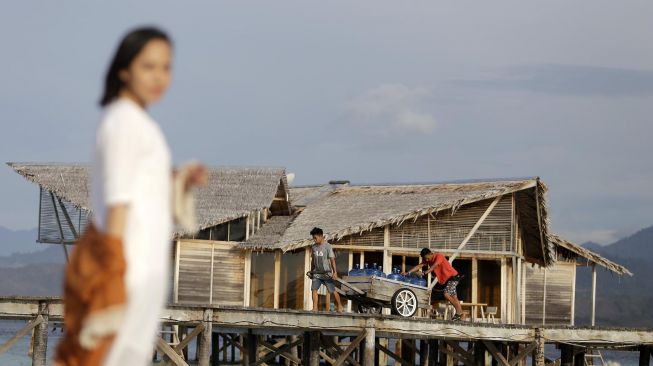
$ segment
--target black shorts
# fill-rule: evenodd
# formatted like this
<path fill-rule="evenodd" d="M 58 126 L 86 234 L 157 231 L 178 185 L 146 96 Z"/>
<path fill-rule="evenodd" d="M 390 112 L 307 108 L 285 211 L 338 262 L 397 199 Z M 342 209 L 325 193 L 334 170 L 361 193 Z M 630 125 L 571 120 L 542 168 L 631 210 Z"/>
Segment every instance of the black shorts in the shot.
<path fill-rule="evenodd" d="M 433 303 L 444 299 L 444 295 L 445 293 L 451 296 L 457 296 L 457 287 L 462 277 L 457 275 L 449 278 L 445 284 L 436 283 L 431 294 L 431 302 Z"/>

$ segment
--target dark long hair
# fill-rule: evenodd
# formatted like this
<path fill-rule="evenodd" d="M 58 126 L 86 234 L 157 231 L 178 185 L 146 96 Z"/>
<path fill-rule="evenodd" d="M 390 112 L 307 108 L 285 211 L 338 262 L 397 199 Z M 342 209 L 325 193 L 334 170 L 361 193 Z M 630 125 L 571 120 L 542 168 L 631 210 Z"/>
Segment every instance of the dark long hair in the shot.
<path fill-rule="evenodd" d="M 104 92 L 99 104 L 103 107 L 107 105 L 117 98 L 120 91 L 124 85 L 119 76 L 119 72 L 128 68 L 135 58 L 149 41 L 157 39 L 166 41 L 167 43 L 172 44 L 171 40 L 166 33 L 159 29 L 154 27 L 144 27 L 132 30 L 123 38 L 113 58 L 106 75 L 105 81 Z"/>

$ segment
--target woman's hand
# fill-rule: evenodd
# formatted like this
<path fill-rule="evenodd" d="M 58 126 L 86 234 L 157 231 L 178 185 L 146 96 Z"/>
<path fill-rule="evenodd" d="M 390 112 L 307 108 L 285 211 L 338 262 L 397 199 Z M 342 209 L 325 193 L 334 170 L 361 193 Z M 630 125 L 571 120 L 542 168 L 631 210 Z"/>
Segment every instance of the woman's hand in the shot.
<path fill-rule="evenodd" d="M 205 186 L 208 182 L 208 174 L 207 170 L 204 165 L 200 164 L 194 164 L 188 167 L 188 173 L 186 177 L 186 181 L 184 183 L 184 190 L 188 191 L 189 190 L 195 187 L 200 187 Z"/>

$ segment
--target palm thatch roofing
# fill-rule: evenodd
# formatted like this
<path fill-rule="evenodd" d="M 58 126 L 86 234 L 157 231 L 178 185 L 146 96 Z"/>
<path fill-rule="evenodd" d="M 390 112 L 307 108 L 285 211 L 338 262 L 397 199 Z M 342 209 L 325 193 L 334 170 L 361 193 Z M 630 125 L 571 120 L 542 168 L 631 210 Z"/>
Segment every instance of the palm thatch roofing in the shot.
<path fill-rule="evenodd" d="M 454 214 L 461 206 L 512 193 L 518 193 L 517 200 L 521 223 L 525 232 L 526 256 L 543 265 L 547 265 L 554 260 L 552 245 L 545 238 L 548 231 L 548 223 L 545 198 L 546 186 L 536 178 L 478 182 L 410 185 L 340 186 L 334 190 L 330 187 L 303 187 L 291 189 L 292 203 L 303 202 L 309 203 L 286 228 L 285 232 L 267 238 L 267 242 L 249 245 L 250 248 L 292 250 L 310 245 L 312 241 L 307 233 L 316 225 L 322 227 L 328 240 L 339 240 L 348 235 L 361 234 L 389 224 L 400 224 L 408 220 L 414 220 L 421 216 L 447 210 Z"/>
<path fill-rule="evenodd" d="M 288 187 L 284 168 L 268 167 L 212 167 L 207 169 L 209 177 L 207 186 L 196 190 L 196 202 L 198 230 L 205 229 L 232 220 L 243 217 L 256 210 L 260 210 L 274 206 L 278 210 L 277 214 L 290 214 L 290 207 L 288 201 Z M 82 164 L 71 164 L 7 163 L 17 173 L 55 195 L 77 207 L 90 211 L 90 201 L 89 197 L 90 187 L 90 166 Z"/>
<path fill-rule="evenodd" d="M 634 276 L 627 268 L 609 260 L 594 252 L 563 239 L 558 236 L 549 233 L 549 241 L 555 245 L 557 253 L 565 258 L 574 259 L 580 257 L 584 258 L 590 262 L 597 264 L 612 272 L 622 275 L 627 274 L 625 275 Z"/>
<path fill-rule="evenodd" d="M 259 249 L 266 248 L 269 243 L 274 243 L 278 242 L 285 232 L 295 216 L 273 216 L 264 223 L 259 230 L 249 237 L 247 241 L 240 244 L 240 247 L 244 249 Z"/>

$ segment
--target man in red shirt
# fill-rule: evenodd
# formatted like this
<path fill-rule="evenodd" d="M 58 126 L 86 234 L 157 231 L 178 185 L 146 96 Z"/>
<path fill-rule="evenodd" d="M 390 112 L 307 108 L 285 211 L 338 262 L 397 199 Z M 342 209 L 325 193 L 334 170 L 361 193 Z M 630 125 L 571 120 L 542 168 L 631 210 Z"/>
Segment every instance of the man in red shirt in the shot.
<path fill-rule="evenodd" d="M 457 271 L 456 271 L 442 254 L 438 253 L 433 253 L 427 248 L 423 248 L 420 253 L 422 260 L 422 262 L 407 272 L 404 272 L 403 275 L 419 271 L 424 266 L 428 266 L 428 269 L 422 274 L 425 275 L 433 271 L 439 284 L 444 287 L 444 297 L 453 305 L 456 310 L 453 320 L 462 320 L 462 309 L 457 296 L 456 288 L 459 282 L 460 278 Z"/>

